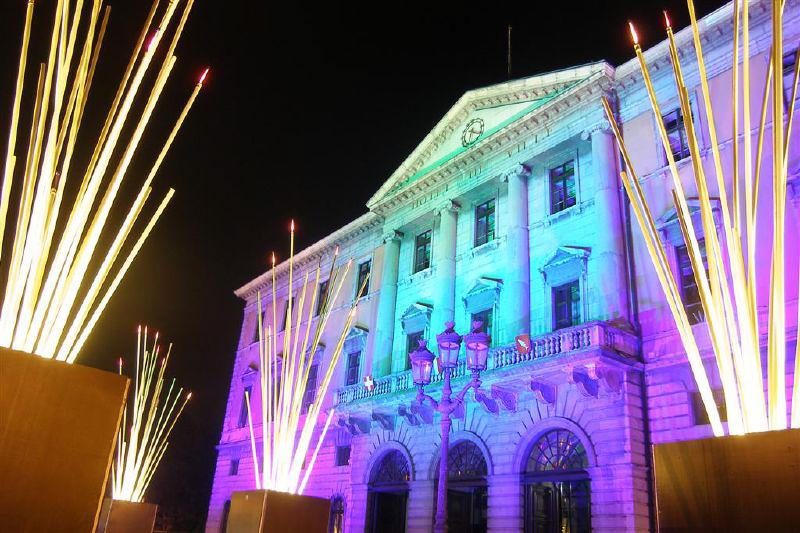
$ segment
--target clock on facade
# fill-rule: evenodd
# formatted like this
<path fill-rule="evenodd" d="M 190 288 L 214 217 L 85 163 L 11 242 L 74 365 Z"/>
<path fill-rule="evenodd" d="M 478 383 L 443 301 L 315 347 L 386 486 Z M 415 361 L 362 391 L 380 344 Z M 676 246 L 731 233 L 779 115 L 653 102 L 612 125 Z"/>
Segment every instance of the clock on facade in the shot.
<path fill-rule="evenodd" d="M 462 146 L 467 147 L 475 143 L 481 136 L 484 132 L 484 121 L 479 118 L 474 118 L 467 123 L 463 131 L 461 139 L 462 143 Z"/>

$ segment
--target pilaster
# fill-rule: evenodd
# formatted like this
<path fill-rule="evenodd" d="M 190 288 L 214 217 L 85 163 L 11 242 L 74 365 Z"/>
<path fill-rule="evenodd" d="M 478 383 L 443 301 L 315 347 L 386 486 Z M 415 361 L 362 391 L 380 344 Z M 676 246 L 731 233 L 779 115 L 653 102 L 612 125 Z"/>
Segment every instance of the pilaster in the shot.
<path fill-rule="evenodd" d="M 435 271 L 434 306 L 431 324 L 431 335 L 438 333 L 444 329 L 444 323 L 455 320 L 455 298 L 457 223 L 459 205 L 450 199 L 437 211 L 440 218 L 439 230 L 434 239 L 434 265 Z"/>
<path fill-rule="evenodd" d="M 495 344 L 504 344 L 512 341 L 516 335 L 530 332 L 530 264 L 528 214 L 528 182 L 531 172 L 527 166 L 519 164 L 507 173 L 504 178 L 508 183 L 508 206 L 506 240 L 504 257 L 506 264 L 500 311 L 503 326 L 500 332 L 500 338 L 495 339 Z"/>
<path fill-rule="evenodd" d="M 627 296 L 626 267 L 624 257 L 624 238 L 623 234 L 617 163 L 617 151 L 614 139 L 606 124 L 605 127 L 597 127 L 588 133 L 591 140 L 593 165 L 595 176 L 595 198 L 597 231 L 588 273 L 595 291 L 589 318 L 600 320 L 607 320 L 617 318 L 627 318 Z"/>
<path fill-rule="evenodd" d="M 399 267 L 400 245 L 402 234 L 397 231 L 391 231 L 384 236 L 384 252 L 380 291 L 376 321 L 376 333 L 373 354 L 373 377 L 381 377 L 387 375 L 391 372 L 393 337 L 396 324 L 395 315 L 396 311 L 397 287 Z"/>

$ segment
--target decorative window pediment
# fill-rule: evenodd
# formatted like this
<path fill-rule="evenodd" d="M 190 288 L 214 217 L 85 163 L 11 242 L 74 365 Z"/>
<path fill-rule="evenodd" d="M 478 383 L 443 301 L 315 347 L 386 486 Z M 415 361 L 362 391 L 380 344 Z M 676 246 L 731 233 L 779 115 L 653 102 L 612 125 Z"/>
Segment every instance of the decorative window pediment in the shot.
<path fill-rule="evenodd" d="M 259 370 L 257 365 L 255 362 L 251 362 L 245 369 L 241 376 L 242 382 L 246 385 L 253 383 L 255 380 Z"/>
<path fill-rule="evenodd" d="M 656 220 L 656 226 L 661 233 L 664 241 L 674 246 L 684 245 L 684 240 L 681 231 L 676 208 L 673 206 L 666 211 L 663 215 Z M 704 234 L 701 217 L 700 202 L 698 198 L 688 198 L 687 203 L 697 237 L 702 238 Z M 712 211 L 714 219 L 715 226 L 719 226 L 721 213 L 720 208 L 720 201 L 716 198 L 711 198 Z"/>
<path fill-rule="evenodd" d="M 479 277 L 473 284 L 463 298 L 465 309 L 470 313 L 479 311 L 493 307 L 496 303 L 503 285 L 503 281 L 499 279 L 486 277 Z"/>
<path fill-rule="evenodd" d="M 432 306 L 421 302 L 416 302 L 408 307 L 401 316 L 400 320 L 403 330 L 406 335 L 417 332 L 426 330 L 430 322 L 432 310 Z"/>
<path fill-rule="evenodd" d="M 541 270 L 547 282 L 551 286 L 557 286 L 568 282 L 580 278 L 586 267 L 586 263 L 591 252 L 591 248 L 570 246 L 561 246 L 554 252 L 549 257 L 542 267 Z"/>
<path fill-rule="evenodd" d="M 345 339 L 343 351 L 346 354 L 365 350 L 367 338 L 369 330 L 366 327 L 359 325 L 352 326 Z"/>

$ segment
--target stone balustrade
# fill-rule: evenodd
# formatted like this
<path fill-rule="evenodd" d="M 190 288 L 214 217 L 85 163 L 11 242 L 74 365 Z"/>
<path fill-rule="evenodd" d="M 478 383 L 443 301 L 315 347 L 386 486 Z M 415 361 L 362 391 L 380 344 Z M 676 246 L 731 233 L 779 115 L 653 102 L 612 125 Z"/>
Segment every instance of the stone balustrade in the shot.
<path fill-rule="evenodd" d="M 486 372 L 539 359 L 567 354 L 583 350 L 604 348 L 631 358 L 636 356 L 638 349 L 638 339 L 635 334 L 615 327 L 608 322 L 594 321 L 531 338 L 531 350 L 527 353 L 522 353 L 512 344 L 495 347 L 490 350 Z M 341 388 L 336 391 L 336 404 L 341 405 L 398 392 L 409 390 L 414 386 L 410 369 L 374 380 L 374 387 L 368 390 L 362 383 Z M 453 374 L 454 379 L 468 374 L 465 358 L 462 357 Z M 444 376 L 440 373 L 435 373 L 432 378 L 433 383 L 441 382 Z"/>

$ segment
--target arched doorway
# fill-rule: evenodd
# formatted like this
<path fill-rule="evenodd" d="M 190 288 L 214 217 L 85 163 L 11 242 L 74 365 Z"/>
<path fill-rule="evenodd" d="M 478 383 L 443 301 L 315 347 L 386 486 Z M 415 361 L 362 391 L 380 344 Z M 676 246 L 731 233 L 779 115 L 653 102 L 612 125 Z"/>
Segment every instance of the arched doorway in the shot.
<path fill-rule="evenodd" d="M 486 477 L 488 473 L 487 462 L 482 451 L 474 442 L 467 440 L 462 440 L 453 445 L 450 449 L 448 455 L 448 526 L 450 531 L 468 533 L 485 533 L 487 529 L 487 523 L 488 513 L 487 508 L 488 494 Z"/>
<path fill-rule="evenodd" d="M 410 468 L 408 462 L 402 453 L 397 450 L 391 450 L 373 467 L 368 488 L 367 531 L 373 533 L 405 533 L 406 515 L 410 476 Z"/>
<path fill-rule="evenodd" d="M 588 460 L 585 448 L 576 435 L 566 429 L 555 429 L 543 434 L 531 448 L 527 461 L 523 480 L 525 491 L 525 533 L 582 533 L 591 531 L 590 478 L 587 471 Z"/>

